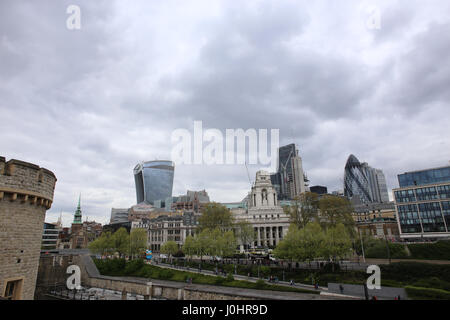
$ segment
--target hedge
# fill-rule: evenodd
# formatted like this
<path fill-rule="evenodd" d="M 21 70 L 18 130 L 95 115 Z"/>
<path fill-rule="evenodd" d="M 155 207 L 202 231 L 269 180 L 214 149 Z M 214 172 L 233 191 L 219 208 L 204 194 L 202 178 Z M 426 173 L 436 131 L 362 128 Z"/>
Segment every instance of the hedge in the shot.
<path fill-rule="evenodd" d="M 427 243 L 409 244 L 408 247 L 412 255 L 408 258 L 414 259 L 418 259 L 441 260 L 450 260 L 450 241 L 439 241 L 435 243 Z"/>
<path fill-rule="evenodd" d="M 406 286 L 405 289 L 407 293 L 408 297 L 408 298 L 416 300 L 450 300 L 450 291 L 448 291 L 440 289 L 426 288 L 410 286 Z"/>

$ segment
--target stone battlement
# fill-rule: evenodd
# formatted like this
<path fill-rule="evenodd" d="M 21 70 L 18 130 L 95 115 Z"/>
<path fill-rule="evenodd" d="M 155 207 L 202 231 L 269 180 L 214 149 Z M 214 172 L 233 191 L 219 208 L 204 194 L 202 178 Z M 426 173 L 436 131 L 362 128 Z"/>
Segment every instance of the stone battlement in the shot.
<path fill-rule="evenodd" d="M 34 205 L 43 206 L 48 209 L 52 206 L 55 185 L 57 180 L 55 175 L 50 171 L 33 164 L 13 159 L 6 162 L 5 157 L 0 157 L 0 200 L 7 199 L 11 201 L 19 201 L 23 203 L 29 202 Z"/>

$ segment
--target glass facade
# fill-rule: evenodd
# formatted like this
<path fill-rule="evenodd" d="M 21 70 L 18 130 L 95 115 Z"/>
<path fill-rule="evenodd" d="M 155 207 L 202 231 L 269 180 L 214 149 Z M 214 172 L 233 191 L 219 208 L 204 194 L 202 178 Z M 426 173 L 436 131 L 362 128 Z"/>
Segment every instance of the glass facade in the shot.
<path fill-rule="evenodd" d="M 416 204 L 410 204 L 408 205 L 402 205 L 398 206 L 398 214 L 400 222 L 401 228 L 402 233 L 421 233 L 422 229 L 417 206 Z"/>
<path fill-rule="evenodd" d="M 407 190 L 395 191 L 394 194 L 396 202 L 405 203 L 412 202 L 416 202 L 416 197 L 414 191 L 415 190 L 409 189 L 411 190 Z"/>
<path fill-rule="evenodd" d="M 419 203 L 419 210 L 422 221 L 423 229 L 424 232 L 447 232 L 443 221 L 443 217 L 441 211 L 440 202 L 432 202 L 430 203 Z"/>
<path fill-rule="evenodd" d="M 359 197 L 362 203 L 374 203 L 389 202 L 389 198 L 387 188 L 385 176 L 381 170 L 370 167 L 367 163 L 360 163 L 358 159 L 354 155 L 350 155 L 345 166 L 344 181 L 344 195 L 348 198 Z"/>
<path fill-rule="evenodd" d="M 413 172 L 409 172 L 402 174 L 398 175 L 398 179 L 400 188 L 415 186 L 417 186 L 450 182 L 450 166 L 446 167 L 425 170 Z"/>
<path fill-rule="evenodd" d="M 165 199 L 172 196 L 173 181 L 174 175 L 174 164 L 170 161 L 150 161 L 140 164 L 138 164 L 134 170 L 134 173 L 136 188 L 137 203 L 145 202 L 152 204 L 157 200 Z"/>
<path fill-rule="evenodd" d="M 404 234 L 421 234 L 418 236 L 434 233 L 448 234 L 450 230 L 450 201 L 442 201 L 450 198 L 450 184 L 432 185 L 423 186 L 401 190 L 394 190 L 395 203 L 396 203 L 401 231 Z"/>

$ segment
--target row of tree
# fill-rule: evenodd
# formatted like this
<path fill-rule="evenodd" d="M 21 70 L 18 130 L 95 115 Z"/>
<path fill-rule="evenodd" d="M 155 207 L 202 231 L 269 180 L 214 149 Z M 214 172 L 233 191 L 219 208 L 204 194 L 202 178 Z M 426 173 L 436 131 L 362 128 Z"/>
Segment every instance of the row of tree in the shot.
<path fill-rule="evenodd" d="M 120 257 L 127 255 L 131 257 L 142 255 L 147 246 L 147 233 L 145 229 L 140 228 L 132 229 L 129 234 L 125 228 L 119 228 L 115 233 L 107 232 L 102 233 L 101 236 L 89 244 L 88 248 L 94 253 L 104 255 L 113 255 L 117 253 Z"/>
<path fill-rule="evenodd" d="M 295 261 L 310 261 L 317 258 L 326 258 L 331 260 L 344 257 L 349 254 L 355 236 L 354 221 L 351 215 L 352 207 L 349 201 L 342 197 L 326 195 L 319 198 L 315 193 L 306 192 L 293 202 L 292 206 L 283 208 L 291 219 L 291 226 L 286 236 L 278 245 L 275 250 L 275 255 L 280 258 Z M 236 222 L 229 209 L 217 203 L 211 203 L 206 206 L 204 212 L 199 218 L 197 231 L 195 235 L 186 237 L 182 250 L 188 256 L 217 256 L 223 257 L 234 255 L 238 243 L 248 247 L 254 240 L 256 235 L 252 226 L 249 222 L 242 221 Z M 146 248 L 147 233 L 145 229 L 133 229 L 130 234 L 122 227 L 113 234 L 106 232 L 88 246 L 93 252 L 105 255 L 117 253 L 121 256 L 126 255 L 133 256 L 140 255 Z M 173 256 L 181 249 L 175 241 L 169 241 L 161 246 L 161 252 Z"/>
<path fill-rule="evenodd" d="M 353 209 L 350 201 L 345 198 L 331 195 L 325 195 L 319 198 L 317 194 L 306 192 L 298 198 L 294 200 L 293 205 L 284 208 L 285 212 L 291 217 L 291 225 L 286 236 L 277 246 L 274 251 L 274 255 L 279 258 L 294 261 L 299 261 L 310 262 L 315 259 L 326 259 L 331 261 L 351 255 L 353 251 L 353 245 L 356 235 L 352 213 Z"/>

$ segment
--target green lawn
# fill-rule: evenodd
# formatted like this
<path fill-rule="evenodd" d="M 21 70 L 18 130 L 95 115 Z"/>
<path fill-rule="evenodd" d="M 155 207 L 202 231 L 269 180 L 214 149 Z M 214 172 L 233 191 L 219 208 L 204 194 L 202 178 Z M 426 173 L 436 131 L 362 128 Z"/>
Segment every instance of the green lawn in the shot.
<path fill-rule="evenodd" d="M 235 280 L 231 275 L 227 278 L 214 276 L 204 275 L 196 273 L 169 269 L 146 264 L 141 260 L 136 260 L 127 262 L 123 259 L 102 260 L 94 259 L 94 262 L 102 275 L 113 276 L 130 276 L 172 281 L 185 282 L 190 278 L 192 278 L 192 283 L 199 284 L 216 285 L 221 286 L 265 290 L 318 294 L 318 292 L 310 290 L 276 285 L 270 285 L 261 280 L 256 282 L 245 281 L 239 280 Z"/>

